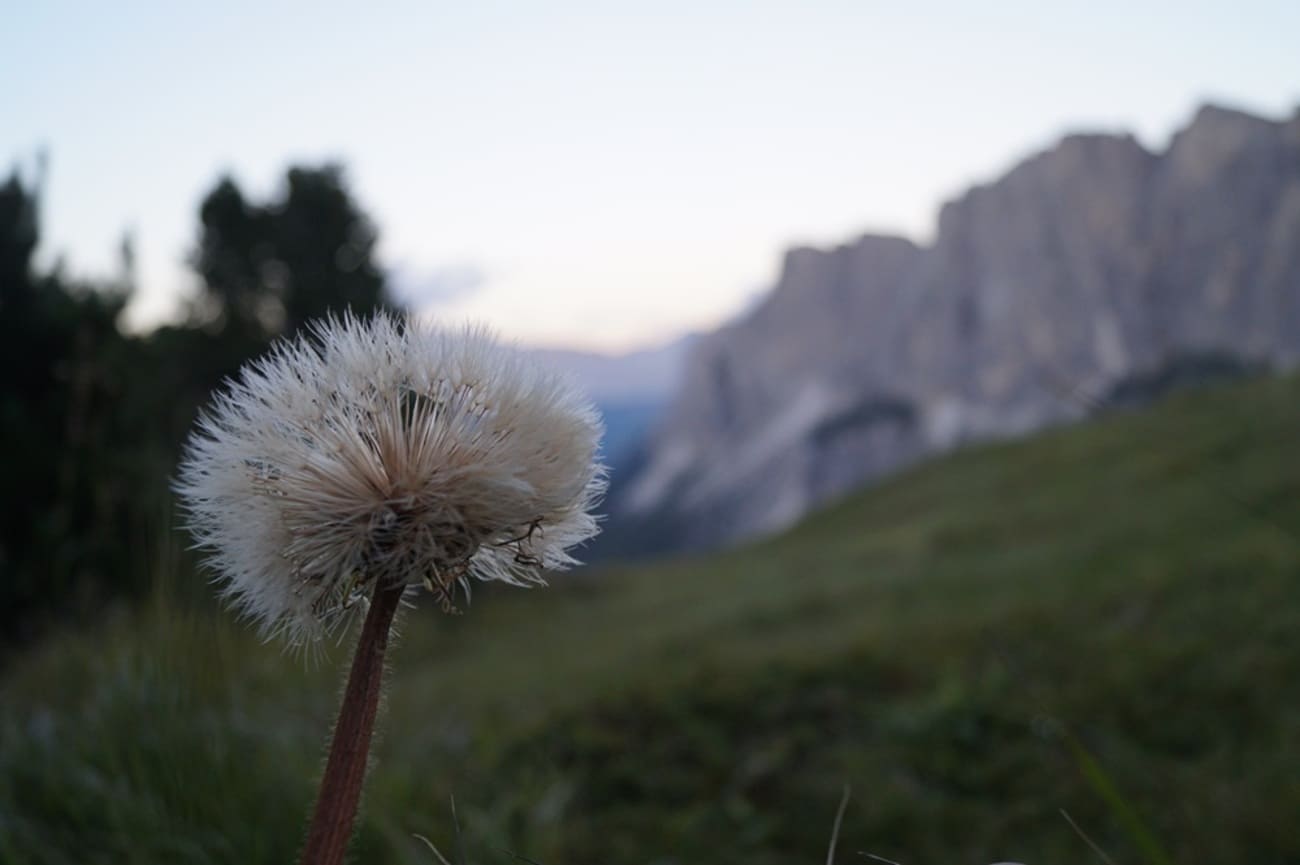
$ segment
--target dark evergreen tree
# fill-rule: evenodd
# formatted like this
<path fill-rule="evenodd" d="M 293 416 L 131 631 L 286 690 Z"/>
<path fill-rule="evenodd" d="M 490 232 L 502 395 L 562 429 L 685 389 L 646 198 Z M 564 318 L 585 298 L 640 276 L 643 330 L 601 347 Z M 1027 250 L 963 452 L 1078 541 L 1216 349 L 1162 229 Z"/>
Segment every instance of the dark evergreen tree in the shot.
<path fill-rule="evenodd" d="M 37 275 L 32 260 L 39 241 L 36 193 L 15 173 L 0 189 L 0 447 L 5 455 L 0 483 L 0 606 L 7 640 L 20 639 L 51 609 L 87 602 L 127 578 L 118 553 L 128 548 L 129 499 L 142 492 L 126 468 L 133 456 L 119 398 L 127 385 L 130 345 L 115 325 L 130 293 L 125 281 L 97 287 L 69 283 L 58 271 Z"/>
<path fill-rule="evenodd" d="M 33 261 L 39 245 L 39 179 L 28 183 L 17 172 L 0 185 L 0 452 L 0 647 L 29 638 L 55 615 L 76 614 L 117 598 L 138 595 L 160 577 L 175 581 L 181 542 L 171 535 L 174 517 L 167 484 L 184 436 L 211 390 L 275 337 L 330 311 L 365 314 L 387 304 L 382 274 L 373 260 L 376 232 L 346 189 L 340 168 L 289 170 L 281 196 L 265 204 L 249 203 L 232 180 L 221 180 L 203 202 L 194 264 L 204 286 L 189 321 L 141 337 L 122 334 L 116 326 L 133 284 L 134 252 L 129 240 L 122 245 L 122 275 L 96 285 L 71 282 L 58 269 L 42 274 Z M 160 566 L 161 550 L 174 553 L 165 567 Z"/>
<path fill-rule="evenodd" d="M 195 314 L 213 330 L 241 340 L 263 341 L 282 333 L 291 333 L 312 319 L 350 309 L 360 315 L 389 305 L 383 275 L 373 259 L 377 235 L 373 225 L 347 191 L 340 167 L 331 165 L 318 168 L 290 168 L 279 196 L 264 204 L 249 203 L 232 179 L 223 178 L 204 200 L 200 210 L 201 232 L 193 263 L 205 286 Z"/>

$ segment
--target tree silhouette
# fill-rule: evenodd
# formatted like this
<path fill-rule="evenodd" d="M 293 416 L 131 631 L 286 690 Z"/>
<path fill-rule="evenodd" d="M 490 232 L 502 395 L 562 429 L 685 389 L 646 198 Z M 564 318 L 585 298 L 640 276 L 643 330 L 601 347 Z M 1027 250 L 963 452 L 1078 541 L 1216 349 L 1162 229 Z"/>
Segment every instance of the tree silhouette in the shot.
<path fill-rule="evenodd" d="M 279 195 L 264 203 L 250 202 L 231 179 L 220 180 L 202 202 L 198 243 L 192 260 L 204 286 L 188 321 L 143 335 L 122 334 L 116 324 L 134 283 L 134 249 L 128 237 L 121 246 L 121 275 L 94 283 L 68 279 L 57 265 L 47 271 L 38 265 L 42 160 L 31 182 L 17 172 L 0 182 L 0 449 L 8 456 L 0 465 L 0 646 L 29 639 L 56 616 L 89 612 L 110 599 L 140 595 L 158 572 L 157 550 L 171 550 L 168 479 L 181 440 L 210 391 L 271 339 L 329 311 L 365 313 L 389 305 L 381 272 L 373 260 L 376 230 L 346 189 L 342 170 L 335 166 L 290 169 Z"/>
<path fill-rule="evenodd" d="M 38 239 L 35 199 L 24 187 L 16 171 L 0 188 L 0 316 L 12 318 L 18 309 L 30 302 L 31 292 L 31 261 Z"/>
<path fill-rule="evenodd" d="M 288 171 L 279 197 L 264 204 L 249 203 L 232 178 L 223 178 L 204 200 L 200 210 L 201 232 L 193 263 L 205 286 L 195 314 L 213 330 L 227 334 L 239 342 L 262 342 L 281 333 L 292 333 L 313 318 L 350 309 L 361 314 L 390 305 L 382 273 L 372 258 L 378 236 L 372 222 L 360 209 L 346 188 L 343 170 L 334 164 L 317 168 L 293 168 Z"/>
<path fill-rule="evenodd" d="M 129 503 L 140 494 L 132 447 L 139 438 L 122 421 L 127 416 L 122 395 L 135 371 L 145 371 L 132 354 L 133 345 L 119 333 L 115 323 L 129 295 L 126 269 L 122 281 L 99 286 L 70 283 L 58 272 L 38 274 L 32 260 L 39 241 L 37 182 L 30 190 L 16 172 L 0 188 L 0 447 L 7 456 L 0 479 L 0 623 L 5 626 L 3 641 L 18 640 L 40 623 L 30 614 L 88 598 L 131 576 L 118 557 L 131 533 Z"/>

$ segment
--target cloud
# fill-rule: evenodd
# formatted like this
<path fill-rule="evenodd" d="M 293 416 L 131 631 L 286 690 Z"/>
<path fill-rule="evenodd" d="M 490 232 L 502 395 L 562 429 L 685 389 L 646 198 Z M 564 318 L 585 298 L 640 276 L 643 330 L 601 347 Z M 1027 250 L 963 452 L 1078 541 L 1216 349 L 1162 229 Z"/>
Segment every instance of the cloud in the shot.
<path fill-rule="evenodd" d="M 390 287 L 396 299 L 414 310 L 425 310 L 458 301 L 479 292 L 488 281 L 486 272 L 482 268 L 472 264 L 455 264 L 428 270 L 418 269 L 400 265 L 391 269 L 389 275 Z"/>

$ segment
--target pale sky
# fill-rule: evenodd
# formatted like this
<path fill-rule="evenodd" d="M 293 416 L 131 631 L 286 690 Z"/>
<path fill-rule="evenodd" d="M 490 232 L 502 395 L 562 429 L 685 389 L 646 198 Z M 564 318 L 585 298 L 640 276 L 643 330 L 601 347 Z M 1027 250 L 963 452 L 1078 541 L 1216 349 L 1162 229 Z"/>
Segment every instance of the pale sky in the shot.
<path fill-rule="evenodd" d="M 344 162 L 353 191 L 381 229 L 380 256 L 410 300 L 438 317 L 484 320 L 521 341 L 622 351 L 720 323 L 773 283 L 783 249 L 794 244 L 833 245 L 871 229 L 928 239 L 939 203 L 1071 130 L 1130 130 L 1156 148 L 1207 99 L 1282 118 L 1300 106 L 1300 3 L 1289 0 L 1220 2 L 788 2 L 302 3 L 10 3 L 0 27 L 0 159 L 30 166 L 43 146 L 52 156 L 44 206 L 45 261 L 62 254 L 75 274 L 110 275 L 124 229 L 136 235 L 140 284 L 133 321 L 158 321 L 195 282 L 184 261 L 196 235 L 198 202 L 225 171 L 257 199 L 270 193 L 290 162 Z"/>

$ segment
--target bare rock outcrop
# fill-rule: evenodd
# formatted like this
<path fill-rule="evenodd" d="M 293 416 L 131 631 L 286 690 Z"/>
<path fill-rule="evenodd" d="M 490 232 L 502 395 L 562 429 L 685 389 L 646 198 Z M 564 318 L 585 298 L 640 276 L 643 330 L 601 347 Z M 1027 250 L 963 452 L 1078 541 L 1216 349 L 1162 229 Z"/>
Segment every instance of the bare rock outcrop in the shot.
<path fill-rule="evenodd" d="M 644 554 L 707 548 L 779 530 L 831 497 L 963 441 L 1017 435 L 1086 414 L 1092 399 L 1130 378 L 1187 356 L 1219 355 L 1278 366 L 1300 362 L 1300 115 L 1280 123 L 1224 108 L 1205 107 L 1162 153 L 1150 153 L 1129 135 L 1071 135 L 989 184 L 973 188 L 942 208 L 935 242 L 924 248 L 902 238 L 870 236 L 831 250 L 797 248 L 787 254 L 777 283 L 762 305 L 695 344 L 682 388 L 631 476 L 621 480 L 611 501 L 613 530 L 624 552 Z"/>

